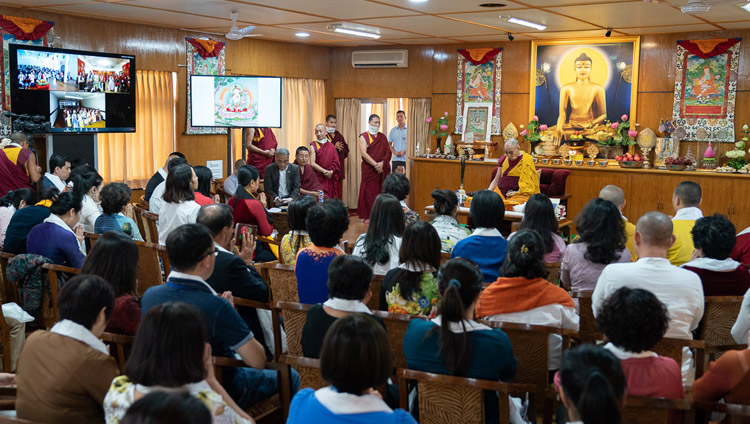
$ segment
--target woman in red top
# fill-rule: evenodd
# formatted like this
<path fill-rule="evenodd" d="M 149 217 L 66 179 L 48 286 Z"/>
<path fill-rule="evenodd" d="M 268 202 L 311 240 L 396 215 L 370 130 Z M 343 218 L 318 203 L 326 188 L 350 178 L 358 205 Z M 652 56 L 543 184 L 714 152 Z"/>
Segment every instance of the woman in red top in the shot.
<path fill-rule="evenodd" d="M 238 183 L 238 187 L 235 195 L 228 201 L 228 205 L 233 208 L 233 215 L 235 224 L 240 223 L 252 224 L 257 226 L 260 234 L 264 236 L 270 236 L 273 230 L 272 219 L 266 213 L 267 202 L 265 193 L 256 194 L 260 184 L 260 176 L 258 171 L 255 167 L 248 165 L 244 165 L 238 171 L 237 175 Z"/>
<path fill-rule="evenodd" d="M 141 310 L 139 302 L 136 297 L 136 271 L 139 257 L 137 243 L 126 233 L 119 231 L 107 231 L 99 237 L 85 261 L 81 270 L 81 274 L 89 274 L 101 277 L 110 282 L 116 297 L 114 307 L 105 331 L 120 334 L 135 335 L 141 319 Z"/>
<path fill-rule="evenodd" d="M 202 166 L 195 166 L 193 169 L 198 179 L 198 189 L 194 192 L 196 204 L 197 203 L 202 206 L 210 205 L 215 203 L 215 199 L 213 199 L 210 192 L 213 175 L 209 168 Z"/>

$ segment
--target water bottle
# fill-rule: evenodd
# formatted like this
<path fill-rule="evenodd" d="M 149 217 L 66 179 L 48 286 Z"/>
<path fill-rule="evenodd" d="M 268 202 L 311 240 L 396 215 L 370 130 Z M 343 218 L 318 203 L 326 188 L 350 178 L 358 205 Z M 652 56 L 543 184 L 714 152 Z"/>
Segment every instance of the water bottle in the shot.
<path fill-rule="evenodd" d="M 323 190 L 319 190 L 318 193 L 318 203 L 320 203 L 324 202 L 324 194 Z"/>

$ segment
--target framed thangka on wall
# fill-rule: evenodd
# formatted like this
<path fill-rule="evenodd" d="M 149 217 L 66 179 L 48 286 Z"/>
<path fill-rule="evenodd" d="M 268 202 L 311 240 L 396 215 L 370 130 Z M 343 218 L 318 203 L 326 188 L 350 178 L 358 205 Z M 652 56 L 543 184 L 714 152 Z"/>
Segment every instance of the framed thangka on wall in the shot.
<path fill-rule="evenodd" d="M 584 40 L 532 41 L 532 69 L 530 81 L 530 103 L 529 117 L 538 116 L 540 124 L 548 125 L 548 132 L 557 143 L 567 139 L 570 144 L 572 135 L 581 135 L 585 138 L 593 139 L 611 123 L 629 119 L 635 123 L 639 50 L 639 37 L 607 38 Z"/>
<path fill-rule="evenodd" d="M 740 54 L 740 38 L 727 39 L 691 40 L 678 41 L 673 112 L 673 121 L 676 126 L 685 130 L 687 140 L 696 141 L 734 142 L 734 120 L 737 82 Z"/>
<path fill-rule="evenodd" d="M 467 102 L 464 106 L 464 122 L 462 130 L 462 134 L 473 133 L 472 142 L 491 142 L 491 117 L 492 103 L 487 103 Z M 461 141 L 465 141 L 464 137 Z"/>
<path fill-rule="evenodd" d="M 465 103 L 488 103 L 492 105 L 489 118 L 492 135 L 499 135 L 503 132 L 500 123 L 500 103 L 502 60 L 502 48 L 484 48 L 480 49 L 458 49 L 457 85 L 457 114 L 455 128 L 455 133 L 459 135 L 464 127 Z"/>
<path fill-rule="evenodd" d="M 191 95 L 192 91 L 190 75 L 224 75 L 225 71 L 225 43 L 209 39 L 202 39 L 186 38 L 187 89 L 188 96 L 186 122 L 186 130 L 185 134 L 227 134 L 226 128 L 214 127 L 194 127 L 190 125 L 192 113 Z"/>

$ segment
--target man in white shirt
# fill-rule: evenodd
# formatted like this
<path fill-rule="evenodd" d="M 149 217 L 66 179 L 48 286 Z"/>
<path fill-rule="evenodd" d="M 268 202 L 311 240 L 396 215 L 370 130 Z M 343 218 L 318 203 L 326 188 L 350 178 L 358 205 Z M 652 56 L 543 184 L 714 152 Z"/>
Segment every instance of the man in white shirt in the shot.
<path fill-rule="evenodd" d="M 149 201 L 149 211 L 158 215 L 162 207 L 165 203 L 163 197 L 166 187 L 166 178 L 178 165 L 187 164 L 186 159 L 178 157 L 171 159 L 167 162 L 167 175 L 165 175 L 164 180 L 156 186 Z"/>
<path fill-rule="evenodd" d="M 168 169 L 169 161 L 177 157 L 185 159 L 184 153 L 176 152 L 172 152 L 168 157 L 163 167 L 158 169 L 157 171 L 151 178 L 147 184 L 145 191 L 144 200 L 149 202 L 152 196 L 153 192 L 158 185 L 166 180 Z"/>
<path fill-rule="evenodd" d="M 229 194 L 233 196 L 235 195 L 238 185 L 237 175 L 239 168 L 245 165 L 246 163 L 244 159 L 238 159 L 234 164 L 233 172 L 230 176 L 226 178 L 223 184 L 225 191 Z"/>
<path fill-rule="evenodd" d="M 54 187 L 61 193 L 65 191 L 66 185 L 65 181 L 70 176 L 71 170 L 71 162 L 66 156 L 58 153 L 53 153 L 49 160 L 49 168 L 52 172 L 45 173 L 42 183 L 42 191 L 44 192 L 46 189 Z"/>
<path fill-rule="evenodd" d="M 621 287 L 638 288 L 652 291 L 660 301 L 666 305 L 670 316 L 669 327 L 664 337 L 687 339 L 692 339 L 692 331 L 696 329 L 703 315 L 704 307 L 704 296 L 700 279 L 696 273 L 672 265 L 667 258 L 667 251 L 674 242 L 672 222 L 667 215 L 659 212 L 649 212 L 639 219 L 636 226 L 635 241 L 635 249 L 640 259 L 634 263 L 610 264 L 602 271 L 592 296 L 592 307 L 594 316 L 598 315 L 598 310 L 607 298 Z M 692 384 L 693 377 L 690 355 L 684 355 L 683 366 L 683 379 L 688 385 Z"/>
<path fill-rule="evenodd" d="M 405 173 L 406 165 L 407 131 L 405 113 L 404 111 L 400 110 L 396 114 L 396 120 L 398 125 L 394 126 L 390 131 L 388 136 L 388 140 L 390 144 L 390 149 L 393 155 L 391 168 L 394 172 Z"/>

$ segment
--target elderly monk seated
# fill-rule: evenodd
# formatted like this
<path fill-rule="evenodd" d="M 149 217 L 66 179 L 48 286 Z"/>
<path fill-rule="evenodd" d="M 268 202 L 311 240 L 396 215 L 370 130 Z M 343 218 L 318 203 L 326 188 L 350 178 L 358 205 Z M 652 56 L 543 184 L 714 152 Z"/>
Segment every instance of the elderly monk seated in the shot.
<path fill-rule="evenodd" d="M 540 193 L 540 188 L 538 175 L 532 158 L 530 154 L 526 154 L 521 150 L 517 139 L 508 139 L 505 144 L 505 154 L 499 159 L 498 164 L 499 170 L 490 185 L 488 190 L 493 190 L 502 196 L 504 200 L 508 200 L 520 203 L 525 203 L 531 195 Z"/>

